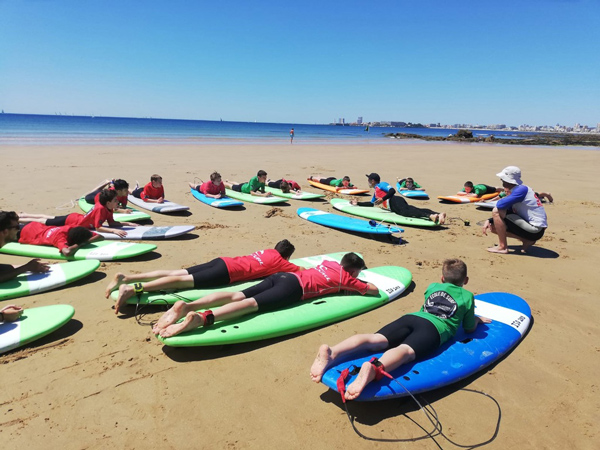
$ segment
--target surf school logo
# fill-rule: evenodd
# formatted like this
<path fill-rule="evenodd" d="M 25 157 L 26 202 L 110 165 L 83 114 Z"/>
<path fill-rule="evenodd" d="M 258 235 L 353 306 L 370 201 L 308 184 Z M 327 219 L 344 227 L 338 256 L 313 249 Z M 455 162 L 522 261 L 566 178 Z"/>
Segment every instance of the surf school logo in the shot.
<path fill-rule="evenodd" d="M 264 250 L 262 250 L 257 252 L 256 252 L 252 254 L 252 257 L 260 264 L 258 265 L 262 265 L 264 264 L 262 260 L 259 255 L 260 255 L 264 254 Z"/>
<path fill-rule="evenodd" d="M 435 291 L 426 300 L 424 306 L 425 311 L 441 318 L 447 319 L 453 316 L 457 309 L 457 304 L 455 300 L 451 295 L 444 291 Z"/>

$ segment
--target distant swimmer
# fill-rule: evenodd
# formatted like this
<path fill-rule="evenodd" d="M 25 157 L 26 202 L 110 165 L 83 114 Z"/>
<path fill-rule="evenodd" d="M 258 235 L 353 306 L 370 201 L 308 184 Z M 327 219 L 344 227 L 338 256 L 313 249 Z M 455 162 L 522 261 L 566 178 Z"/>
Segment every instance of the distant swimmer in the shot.
<path fill-rule="evenodd" d="M 294 136 L 295 134 L 294 129 L 293 127 L 290 131 L 290 143 L 293 143 Z"/>

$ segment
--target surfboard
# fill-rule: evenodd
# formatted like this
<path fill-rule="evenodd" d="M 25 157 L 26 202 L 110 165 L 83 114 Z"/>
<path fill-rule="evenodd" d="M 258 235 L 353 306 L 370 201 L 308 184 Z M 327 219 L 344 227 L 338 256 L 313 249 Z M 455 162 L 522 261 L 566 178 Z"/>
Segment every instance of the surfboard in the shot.
<path fill-rule="evenodd" d="M 487 324 L 479 324 L 475 332 L 466 334 L 461 327 L 456 336 L 440 347 L 436 352 L 426 359 L 401 366 L 390 373 L 396 379 L 409 391 L 413 394 L 429 391 L 457 382 L 483 369 L 499 359 L 518 344 L 530 326 L 531 312 L 529 305 L 521 298 L 515 295 L 506 293 L 489 293 L 475 296 L 475 314 L 489 318 L 494 322 Z M 394 381 L 384 377 L 378 382 L 371 382 L 356 400 L 361 401 L 381 400 L 408 395 L 407 391 Z M 331 389 L 337 390 L 336 384 L 342 370 L 351 366 L 361 367 L 362 363 L 370 360 L 372 356 L 380 357 L 382 353 L 371 353 L 339 363 L 329 368 L 323 376 L 322 382 Z M 347 385 L 353 381 L 356 373 L 346 381 Z"/>
<path fill-rule="evenodd" d="M 493 198 L 497 196 L 497 193 L 492 193 L 490 194 L 485 194 L 479 197 L 472 197 L 455 195 L 447 196 L 438 196 L 437 198 L 444 202 L 457 203 L 472 203 L 479 202 Z"/>
<path fill-rule="evenodd" d="M 49 334 L 63 326 L 72 318 L 75 313 L 75 309 L 70 305 L 53 305 L 51 306 L 42 306 L 38 308 L 32 308 L 24 310 L 20 319 L 15 322 L 0 322 L 0 354 L 28 344 Z"/>
<path fill-rule="evenodd" d="M 193 231 L 196 227 L 192 225 L 187 225 L 183 226 L 166 226 L 162 227 L 152 226 L 143 226 L 135 227 L 125 226 L 118 229 L 128 232 L 126 236 L 122 238 L 113 233 L 97 232 L 106 239 L 111 240 L 153 240 L 174 238 Z"/>
<path fill-rule="evenodd" d="M 315 187 L 332 192 L 345 195 L 360 195 L 364 194 L 369 193 L 369 190 L 359 189 L 354 188 L 338 190 L 337 191 L 336 187 L 320 183 L 312 180 L 308 180 L 309 184 Z"/>
<path fill-rule="evenodd" d="M 397 192 L 404 197 L 408 198 L 423 199 L 428 199 L 429 195 L 424 191 L 418 190 L 401 190 L 400 185 L 401 187 L 401 182 L 397 182 L 396 187 Z"/>
<path fill-rule="evenodd" d="M 15 243 L 8 243 L 0 249 L 0 253 L 37 258 L 68 260 L 80 260 L 93 259 L 101 261 L 111 261 L 129 258 L 141 255 L 152 251 L 156 249 L 156 245 L 150 244 L 119 242 L 114 241 L 112 242 L 101 241 L 87 244 L 79 248 L 74 255 L 67 258 L 55 247 L 49 246 L 34 245 Z"/>
<path fill-rule="evenodd" d="M 275 196 L 268 197 L 254 196 L 253 195 L 235 191 L 231 189 L 226 189 L 226 193 L 229 197 L 245 202 L 259 204 L 272 204 L 285 203 L 286 199 L 281 197 Z"/>
<path fill-rule="evenodd" d="M 81 261 L 69 262 L 61 264 L 52 264 L 49 271 L 45 273 L 37 273 L 25 272 L 13 279 L 0 283 L 0 300 L 16 298 L 48 291 L 68 284 L 85 277 L 95 271 L 100 265 L 100 261 L 96 260 L 91 260 L 87 261 Z"/>
<path fill-rule="evenodd" d="M 189 207 L 172 202 L 165 199 L 163 203 L 154 203 L 146 202 L 141 199 L 137 198 L 130 194 L 128 197 L 128 201 L 137 206 L 150 211 L 158 213 L 171 213 L 185 211 L 189 210 Z"/>
<path fill-rule="evenodd" d="M 116 222 L 134 222 L 142 220 L 148 220 L 152 217 L 148 214 L 135 209 L 128 206 L 127 209 L 132 211 L 130 214 L 120 213 L 114 213 L 113 217 Z M 78 204 L 81 210 L 86 213 L 90 211 L 94 206 L 86 202 L 84 198 L 79 198 Z"/>
<path fill-rule="evenodd" d="M 276 196 L 288 199 L 301 200 L 312 200 L 322 198 L 326 195 L 320 194 L 307 192 L 303 191 L 297 192 L 284 193 L 281 189 L 272 188 L 266 185 L 265 190 L 271 193 Z"/>
<path fill-rule="evenodd" d="M 176 291 L 143 293 L 139 299 L 139 304 L 143 305 L 153 303 L 158 305 L 173 304 L 178 300 L 191 301 L 196 300 L 211 293 L 222 291 L 227 291 L 232 292 L 243 290 L 260 282 L 262 280 L 251 280 L 253 281 L 242 282 L 209 289 L 189 289 Z M 290 262 L 299 266 L 308 268 L 317 266 L 324 261 L 335 261 L 340 262 L 343 257 L 347 252 L 339 252 L 330 254 L 312 256 L 290 260 Z M 129 299 L 125 303 L 134 305 L 138 303 L 138 298 L 135 296 Z M 118 295 L 118 291 L 112 291 L 111 298 L 116 302 Z"/>
<path fill-rule="evenodd" d="M 330 200 L 330 202 L 334 208 L 340 210 L 349 214 L 375 220 L 381 222 L 392 223 L 396 225 L 402 225 L 424 227 L 436 227 L 438 225 L 431 221 L 426 219 L 405 217 L 384 209 L 377 207 L 364 207 L 351 205 L 348 200 L 334 198 Z"/>
<path fill-rule="evenodd" d="M 474 203 L 475 206 L 480 208 L 492 210 L 496 205 L 497 203 L 497 201 L 489 201 L 487 202 L 478 202 Z"/>
<path fill-rule="evenodd" d="M 204 194 L 199 192 L 195 189 L 190 189 L 193 196 L 198 200 L 204 203 L 213 207 L 219 208 L 223 208 L 236 207 L 243 206 L 243 202 L 227 197 L 222 197 L 218 199 L 208 197 Z"/>
<path fill-rule="evenodd" d="M 375 222 L 343 216 L 312 208 L 299 208 L 296 213 L 302 218 L 310 222 L 336 229 L 371 234 L 386 234 L 399 233 L 405 231 L 401 228 L 383 225 Z"/>
<path fill-rule="evenodd" d="M 379 289 L 379 294 L 375 296 L 348 295 L 338 294 L 302 301 L 288 307 L 270 312 L 253 314 L 236 319 L 218 322 L 209 327 L 203 327 L 169 338 L 156 337 L 168 346 L 181 347 L 233 344 L 267 339 L 303 331 L 337 322 L 363 313 L 387 303 L 400 295 L 412 281 L 412 274 L 406 268 L 389 266 L 363 270 L 359 276 L 361 280 L 375 284 Z"/>

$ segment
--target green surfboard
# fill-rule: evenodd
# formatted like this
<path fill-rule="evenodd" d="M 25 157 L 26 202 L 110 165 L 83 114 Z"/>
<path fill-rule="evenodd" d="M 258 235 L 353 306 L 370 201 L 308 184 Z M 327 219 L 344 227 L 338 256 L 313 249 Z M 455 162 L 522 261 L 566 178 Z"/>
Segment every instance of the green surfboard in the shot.
<path fill-rule="evenodd" d="M 152 217 L 148 214 L 133 208 L 127 207 L 128 210 L 132 210 L 130 214 L 120 213 L 114 213 L 113 217 L 116 222 L 133 222 L 150 219 Z M 86 213 L 90 211 L 94 206 L 86 202 L 84 198 L 80 198 L 78 203 L 81 210 Z"/>
<path fill-rule="evenodd" d="M 100 261 L 96 260 L 88 260 L 86 261 L 77 261 L 60 264 L 52 264 L 49 271 L 45 273 L 35 273 L 27 272 L 22 274 L 11 280 L 0 283 L 0 300 L 3 300 L 25 296 L 43 292 L 60 287 L 80 279 L 94 272 L 100 265 Z"/>
<path fill-rule="evenodd" d="M 235 191 L 231 189 L 226 189 L 226 195 L 231 198 L 239 200 L 244 202 L 260 204 L 272 204 L 285 203 L 286 199 L 281 197 L 275 196 L 268 197 L 254 196 L 253 195 Z"/>
<path fill-rule="evenodd" d="M 158 248 L 153 244 L 132 243 L 117 241 L 101 241 L 99 242 L 89 243 L 79 248 L 74 255 L 67 258 L 55 247 L 49 246 L 34 245 L 15 243 L 8 243 L 0 249 L 1 253 L 38 258 L 66 260 L 80 260 L 93 259 L 101 261 L 111 261 L 129 258 L 150 252 Z"/>
<path fill-rule="evenodd" d="M 358 279 L 375 284 L 379 289 L 378 296 L 337 294 L 308 300 L 276 311 L 254 314 L 226 321 L 218 322 L 209 327 L 201 327 L 174 337 L 164 338 L 157 336 L 165 345 L 182 347 L 233 344 L 267 339 L 307 330 L 343 320 L 368 311 L 385 304 L 400 295 L 412 281 L 412 274 L 407 269 L 400 267 L 389 266 L 363 270 Z"/>
<path fill-rule="evenodd" d="M 252 281 L 236 283 L 216 288 L 204 289 L 194 289 L 180 290 L 176 291 L 143 293 L 140 297 L 139 304 L 143 305 L 150 304 L 163 305 L 167 304 L 169 305 L 173 304 L 179 300 L 190 302 L 201 298 L 211 293 L 222 291 L 234 292 L 243 290 L 260 282 L 262 280 L 252 280 Z M 313 256 L 289 260 L 294 264 L 307 268 L 314 267 L 326 260 L 340 262 L 342 258 L 347 252 L 339 252 L 330 254 Z M 127 300 L 127 304 L 136 305 L 139 297 L 135 296 Z M 111 298 L 116 301 L 118 294 L 118 290 L 111 292 Z"/>
<path fill-rule="evenodd" d="M 414 218 L 401 216 L 390 211 L 377 207 L 364 207 L 351 205 L 348 200 L 334 198 L 330 200 L 330 202 L 334 208 L 349 214 L 382 222 L 391 223 L 398 225 L 402 225 L 420 227 L 435 227 L 439 225 L 427 219 Z"/>
<path fill-rule="evenodd" d="M 297 193 L 292 192 L 288 193 L 285 193 L 280 189 L 273 188 L 266 186 L 264 191 L 271 192 L 273 195 L 288 199 L 301 200 L 312 200 L 322 198 L 326 195 L 321 194 L 306 192 L 302 191 Z"/>
<path fill-rule="evenodd" d="M 0 353 L 6 352 L 24 345 L 41 338 L 56 330 L 66 324 L 74 316 L 74 308 L 69 305 L 53 305 L 35 308 L 25 309 L 23 314 L 19 320 L 15 322 L 0 322 Z"/>

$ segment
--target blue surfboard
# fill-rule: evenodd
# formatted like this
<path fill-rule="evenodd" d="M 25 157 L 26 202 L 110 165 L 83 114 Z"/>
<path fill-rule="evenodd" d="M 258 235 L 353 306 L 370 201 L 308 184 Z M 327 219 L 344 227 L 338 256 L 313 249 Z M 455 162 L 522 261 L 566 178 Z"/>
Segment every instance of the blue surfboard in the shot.
<path fill-rule="evenodd" d="M 461 328 L 455 337 L 444 344 L 427 359 L 401 366 L 390 373 L 396 379 L 413 394 L 424 392 L 443 387 L 465 378 L 485 368 L 500 358 L 517 345 L 530 326 L 531 312 L 529 305 L 520 297 L 506 293 L 488 293 L 475 296 L 476 315 L 493 319 L 491 324 L 479 324 L 475 332 L 467 333 Z M 397 382 L 385 377 L 378 382 L 371 382 L 356 400 L 361 401 L 372 401 L 407 396 L 407 391 Z M 354 359 L 338 363 L 327 370 L 323 376 L 322 382 L 332 389 L 337 390 L 336 382 L 342 371 L 351 366 L 361 367 L 364 362 L 370 360 L 373 356 L 380 357 L 382 353 L 363 354 Z M 346 380 L 347 386 L 356 378 L 355 374 Z"/>
<path fill-rule="evenodd" d="M 325 226 L 342 230 L 372 234 L 386 234 L 399 233 L 405 231 L 401 228 L 393 226 L 384 225 L 371 221 L 343 216 L 312 208 L 299 208 L 296 213 L 302 218 L 311 222 Z"/>
<path fill-rule="evenodd" d="M 428 194 L 424 191 L 418 190 L 400 190 L 401 183 L 397 181 L 396 188 L 397 192 L 401 195 L 408 198 L 423 199 L 427 199 L 429 198 Z"/>
<path fill-rule="evenodd" d="M 213 207 L 219 208 L 238 207 L 244 204 L 242 201 L 232 199 L 229 197 L 222 197 L 218 199 L 208 197 L 202 193 L 198 192 L 196 189 L 190 189 L 193 196 L 200 201 L 204 203 Z"/>

